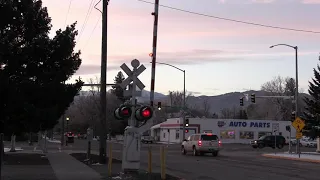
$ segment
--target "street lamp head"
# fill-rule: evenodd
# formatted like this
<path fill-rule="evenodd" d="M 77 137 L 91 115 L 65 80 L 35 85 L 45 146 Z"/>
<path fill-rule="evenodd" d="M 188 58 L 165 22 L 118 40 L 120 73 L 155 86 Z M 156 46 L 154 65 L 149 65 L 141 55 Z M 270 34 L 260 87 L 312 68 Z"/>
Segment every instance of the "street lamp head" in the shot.
<path fill-rule="evenodd" d="M 66 119 L 68 122 L 70 120 L 68 116 Z"/>
<path fill-rule="evenodd" d="M 274 46 L 275 45 L 271 46 L 268 48 L 273 48 Z"/>

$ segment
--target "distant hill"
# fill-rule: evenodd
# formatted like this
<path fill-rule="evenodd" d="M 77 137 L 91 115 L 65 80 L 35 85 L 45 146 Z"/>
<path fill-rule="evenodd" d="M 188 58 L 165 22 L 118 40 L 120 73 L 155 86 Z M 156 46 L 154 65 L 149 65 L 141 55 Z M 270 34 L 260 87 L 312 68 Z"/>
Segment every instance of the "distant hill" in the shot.
<path fill-rule="evenodd" d="M 220 95 L 214 96 L 194 96 L 188 97 L 187 103 L 189 107 L 193 107 L 197 109 L 202 109 L 204 106 L 204 100 L 206 100 L 210 107 L 209 112 L 213 114 L 214 113 L 220 114 L 222 109 L 235 109 L 233 108 L 239 109 L 240 107 L 240 98 L 245 96 L 244 95 L 244 94 L 248 94 L 248 101 L 244 100 L 244 107 L 242 108 L 247 108 L 248 106 L 252 104 L 250 100 L 250 94 L 255 93 L 257 97 L 262 96 L 266 96 L 271 95 L 264 91 L 246 91 L 244 92 L 232 92 Z M 165 94 L 155 92 L 155 102 L 160 101 L 164 103 L 166 102 L 170 102 L 169 97 L 168 95 L 163 95 Z M 140 102 L 148 102 L 150 97 L 150 92 L 145 90 L 142 91 L 142 96 L 138 98 L 139 103 Z M 266 100 L 265 98 L 256 98 L 256 105 L 260 105 L 265 104 Z M 273 111 L 275 110 L 270 107 L 261 107 L 259 111 L 261 111 L 258 113 L 264 113 L 264 111 Z M 300 93 L 300 98 L 303 97 L 308 96 L 310 95 L 304 93 Z M 89 93 L 85 91 L 81 91 L 80 95 L 85 95 Z"/>

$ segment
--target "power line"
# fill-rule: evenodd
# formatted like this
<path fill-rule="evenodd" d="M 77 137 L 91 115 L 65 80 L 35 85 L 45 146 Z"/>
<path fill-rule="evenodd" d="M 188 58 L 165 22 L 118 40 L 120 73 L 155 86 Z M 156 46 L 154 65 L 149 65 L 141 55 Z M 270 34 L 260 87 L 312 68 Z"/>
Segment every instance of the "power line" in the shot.
<path fill-rule="evenodd" d="M 64 24 L 65 27 L 67 22 L 67 21 L 70 9 L 71 8 L 72 0 L 70 0 L 67 12 Z"/>
<path fill-rule="evenodd" d="M 94 0 L 91 0 L 91 2 L 88 9 L 84 22 L 82 26 L 78 37 L 78 41 L 79 41 L 84 30 L 88 20 L 93 8 Z"/>
<path fill-rule="evenodd" d="M 207 17 L 222 20 L 234 22 L 244 24 L 258 26 L 268 28 L 285 30 L 299 32 L 309 33 L 320 34 L 320 32 L 318 31 L 314 31 L 301 29 L 289 28 L 277 26 L 268 25 L 264 24 L 257 23 L 244 21 L 232 19 L 221 17 L 210 15 L 202 13 L 195 12 L 187 10 L 177 8 L 169 6 L 163 5 L 159 5 L 159 6 L 170 9 L 186 13 L 197 15 L 205 17 Z M 136 0 L 145 3 L 151 4 L 155 4 L 155 3 L 143 0 Z"/>
<path fill-rule="evenodd" d="M 101 16 L 99 16 L 98 20 L 97 20 L 95 25 L 93 29 L 90 34 L 90 35 L 82 49 L 85 49 L 89 42 L 98 24 L 101 18 Z"/>

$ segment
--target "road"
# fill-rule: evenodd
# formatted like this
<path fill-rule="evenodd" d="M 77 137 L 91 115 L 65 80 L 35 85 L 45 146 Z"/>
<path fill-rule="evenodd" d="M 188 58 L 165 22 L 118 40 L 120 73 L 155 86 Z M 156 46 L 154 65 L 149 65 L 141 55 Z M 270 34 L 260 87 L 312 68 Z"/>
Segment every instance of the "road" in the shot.
<path fill-rule="evenodd" d="M 181 155 L 179 145 L 169 145 L 166 162 L 168 173 L 190 180 L 271 180 L 318 180 L 320 173 L 319 174 L 320 165 L 318 164 L 295 161 L 265 158 L 261 156 L 262 153 L 271 152 L 275 152 L 275 150 L 270 148 L 258 149 L 260 150 L 254 149 L 247 145 L 225 144 L 223 150 L 218 157 L 213 157 L 209 155 L 205 156 L 193 156 L 189 154 L 185 156 Z M 153 167 L 154 171 L 159 171 L 160 165 L 160 155 L 159 150 L 161 145 L 155 144 L 152 145 L 153 152 L 152 150 Z M 70 150 L 77 151 L 86 149 L 86 140 L 76 140 L 75 143 L 65 148 Z M 147 153 L 148 145 L 143 144 L 141 150 L 141 168 L 147 168 Z M 117 143 L 113 143 L 113 157 L 121 159 L 122 144 Z M 60 144 L 48 143 L 49 151 L 57 148 Z M 98 152 L 98 142 L 94 141 L 92 144 L 92 150 Z M 302 151 L 313 151 L 316 149 L 302 148 Z M 286 148 L 281 150 L 276 150 L 279 152 L 287 150 Z"/>

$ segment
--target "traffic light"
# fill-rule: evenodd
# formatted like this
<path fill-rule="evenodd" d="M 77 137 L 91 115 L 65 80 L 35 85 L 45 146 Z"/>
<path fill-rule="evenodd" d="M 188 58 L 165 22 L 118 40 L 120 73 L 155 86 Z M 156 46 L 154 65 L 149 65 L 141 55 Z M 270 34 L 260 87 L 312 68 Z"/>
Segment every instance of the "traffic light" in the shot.
<path fill-rule="evenodd" d="M 185 119 L 185 127 L 188 127 L 189 125 L 189 119 Z"/>
<path fill-rule="evenodd" d="M 243 106 L 244 104 L 244 98 L 242 98 L 244 97 L 240 98 L 240 106 Z"/>
<path fill-rule="evenodd" d="M 254 93 L 252 94 L 251 95 L 251 102 L 254 103 L 255 103 L 256 99 L 254 98 L 256 98 Z"/>
<path fill-rule="evenodd" d="M 161 102 L 158 102 L 158 110 L 161 110 L 162 106 L 161 108 Z"/>
<path fill-rule="evenodd" d="M 114 113 L 114 117 L 119 120 L 124 120 L 130 118 L 132 113 L 131 107 L 127 105 L 123 105 L 119 107 L 120 108 L 115 109 Z"/>
<path fill-rule="evenodd" d="M 291 132 L 291 128 L 288 124 L 286 127 L 286 131 Z"/>
<path fill-rule="evenodd" d="M 186 128 L 185 133 L 188 133 L 190 131 L 187 129 Z"/>
<path fill-rule="evenodd" d="M 135 117 L 137 121 L 142 122 L 146 121 L 152 118 L 153 114 L 153 111 L 151 107 L 147 106 L 143 106 L 143 107 L 136 109 L 135 113 Z"/>
<path fill-rule="evenodd" d="M 296 116 L 295 112 L 296 111 L 292 112 L 291 117 L 291 121 L 293 122 L 295 120 Z"/>

